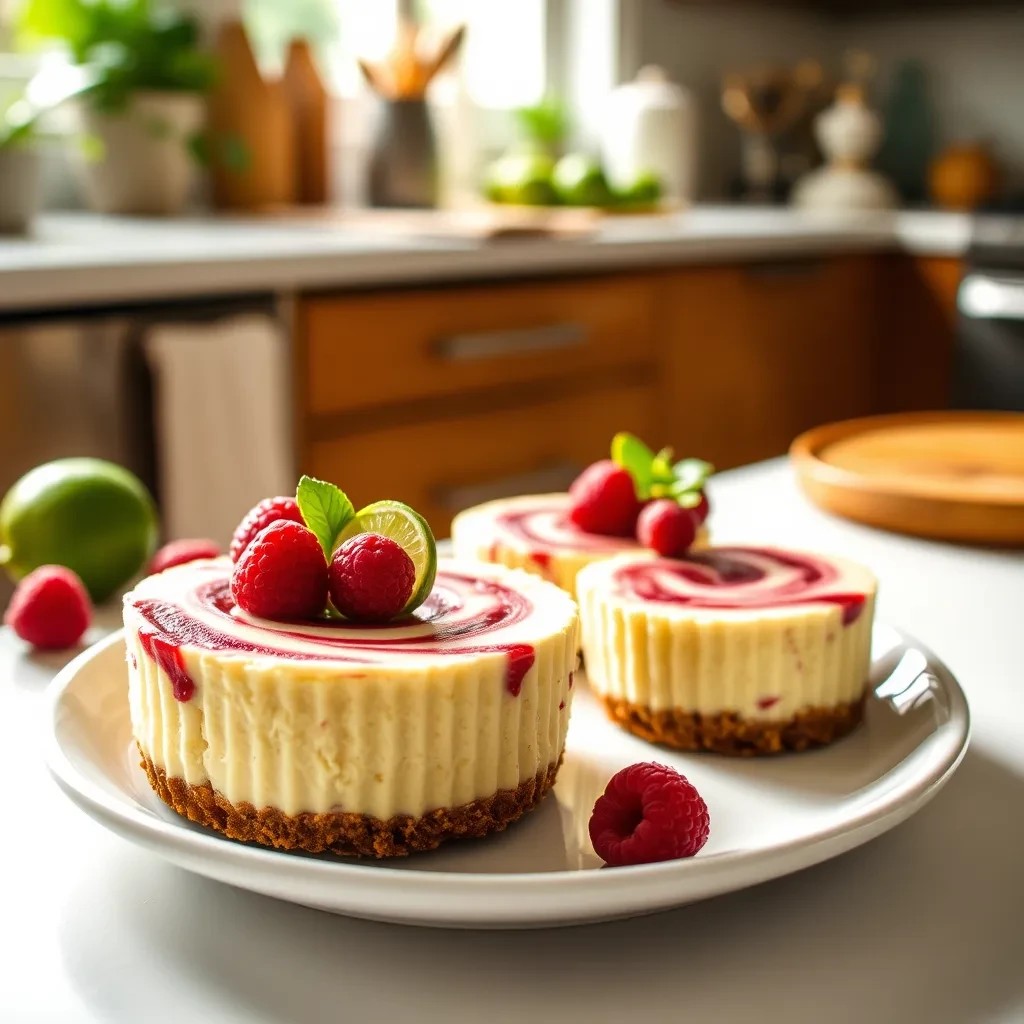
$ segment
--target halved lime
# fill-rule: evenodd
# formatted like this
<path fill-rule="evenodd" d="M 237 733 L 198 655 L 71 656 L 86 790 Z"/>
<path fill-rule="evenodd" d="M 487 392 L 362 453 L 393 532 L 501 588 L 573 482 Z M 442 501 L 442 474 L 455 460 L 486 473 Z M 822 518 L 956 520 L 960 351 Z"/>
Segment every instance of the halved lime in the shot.
<path fill-rule="evenodd" d="M 382 500 L 371 504 L 358 511 L 336 538 L 335 548 L 357 534 L 375 533 L 386 537 L 398 543 L 410 557 L 415 567 L 416 577 L 411 598 L 403 610 L 404 615 L 411 612 L 425 601 L 432 589 L 437 571 L 437 557 L 435 540 L 429 525 L 421 515 L 404 503 L 392 500 Z"/>

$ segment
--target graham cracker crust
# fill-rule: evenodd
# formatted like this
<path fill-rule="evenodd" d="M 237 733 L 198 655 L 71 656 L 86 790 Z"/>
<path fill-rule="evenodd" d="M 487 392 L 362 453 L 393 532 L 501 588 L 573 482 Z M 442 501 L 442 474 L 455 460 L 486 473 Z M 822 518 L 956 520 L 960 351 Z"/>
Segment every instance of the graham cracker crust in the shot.
<path fill-rule="evenodd" d="M 826 745 L 852 731 L 862 719 L 865 699 L 829 707 L 816 707 L 803 710 L 790 719 L 778 721 L 744 719 L 734 712 L 705 715 L 677 709 L 657 711 L 612 697 L 598 695 L 610 718 L 630 732 L 648 741 L 685 751 L 709 751 L 730 756 L 756 756 L 803 750 Z"/>
<path fill-rule="evenodd" d="M 385 821 L 362 814 L 341 812 L 288 815 L 272 807 L 258 809 L 248 802 L 233 804 L 207 784 L 195 787 L 176 777 L 169 777 L 140 748 L 141 764 L 155 793 L 179 814 L 234 839 L 280 849 L 379 858 L 405 856 L 412 852 L 431 850 L 452 838 L 478 838 L 504 829 L 538 804 L 554 784 L 560 761 L 513 789 L 502 790 L 490 797 L 456 807 L 433 810 L 420 817 L 400 815 Z"/>

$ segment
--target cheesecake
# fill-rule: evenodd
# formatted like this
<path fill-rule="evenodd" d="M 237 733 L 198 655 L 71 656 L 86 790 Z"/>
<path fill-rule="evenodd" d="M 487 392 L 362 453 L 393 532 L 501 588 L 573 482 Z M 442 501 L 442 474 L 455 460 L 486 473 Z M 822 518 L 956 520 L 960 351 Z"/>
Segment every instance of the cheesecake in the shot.
<path fill-rule="evenodd" d="M 285 623 L 256 618 L 236 606 L 230 590 L 231 564 L 226 558 L 192 562 L 144 579 L 123 600 L 132 730 L 148 780 L 161 799 L 183 816 L 235 839 L 288 850 L 383 857 L 430 849 L 451 838 L 482 836 L 502 829 L 535 806 L 554 784 L 565 744 L 578 646 L 576 606 L 561 590 L 529 574 L 495 566 L 442 561 L 430 596 L 411 616 L 382 625 L 359 625 L 337 618 Z"/>
<path fill-rule="evenodd" d="M 608 536 L 584 531 L 573 524 L 569 519 L 570 497 L 567 493 L 551 493 L 496 500 L 475 506 L 458 513 L 452 522 L 451 533 L 454 555 L 461 559 L 474 559 L 521 569 L 542 577 L 575 596 L 577 576 L 582 569 L 594 562 L 631 552 L 640 553 L 646 550 L 632 537 Z M 701 525 L 694 546 L 699 548 L 707 545 L 707 529 Z"/>
<path fill-rule="evenodd" d="M 726 754 L 765 754 L 824 745 L 851 731 L 861 719 L 868 682 L 876 581 L 868 569 L 844 559 L 764 547 L 714 547 L 675 560 L 628 555 L 593 563 L 580 571 L 577 582 L 588 683 L 614 721 L 640 737 L 684 751 L 708 750 Z"/>

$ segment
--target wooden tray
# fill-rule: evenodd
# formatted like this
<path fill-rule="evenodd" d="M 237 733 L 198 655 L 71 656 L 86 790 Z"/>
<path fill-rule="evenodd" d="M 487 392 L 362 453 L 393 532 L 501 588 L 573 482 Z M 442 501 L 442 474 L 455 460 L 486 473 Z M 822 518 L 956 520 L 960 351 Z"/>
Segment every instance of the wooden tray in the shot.
<path fill-rule="evenodd" d="M 929 412 L 871 417 L 826 425 L 807 432 L 795 440 L 789 451 L 802 486 L 813 502 L 838 515 L 900 533 L 974 543 L 1024 545 L 1024 414 L 995 412 Z"/>

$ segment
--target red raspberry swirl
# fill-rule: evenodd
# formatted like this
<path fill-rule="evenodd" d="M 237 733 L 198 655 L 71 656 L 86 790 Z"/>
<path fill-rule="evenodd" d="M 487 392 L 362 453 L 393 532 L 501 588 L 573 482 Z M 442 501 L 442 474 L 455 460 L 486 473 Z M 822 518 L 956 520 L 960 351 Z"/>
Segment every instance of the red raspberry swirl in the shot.
<path fill-rule="evenodd" d="M 188 585 L 166 599 L 128 595 L 125 604 L 146 621 L 139 631 L 143 649 L 172 678 L 177 699 L 188 700 L 192 692 L 181 655 L 182 646 L 207 651 L 271 656 L 290 660 L 379 665 L 397 659 L 503 652 L 508 659 L 506 681 L 509 692 L 518 696 L 523 679 L 535 660 L 533 646 L 502 637 L 533 613 L 534 606 L 526 596 L 494 580 L 441 570 L 429 599 L 408 618 L 383 625 L 360 624 L 334 619 L 283 623 L 254 618 L 234 605 L 224 562 L 194 563 Z"/>
<path fill-rule="evenodd" d="M 837 604 L 841 609 L 844 626 L 855 622 L 865 607 L 866 593 L 848 586 L 840 567 L 822 557 L 770 548 L 728 547 L 692 553 L 680 560 L 658 559 L 640 560 L 617 569 L 612 579 L 619 595 L 652 602 L 687 605 L 705 609 L 760 609 L 821 603 Z"/>

